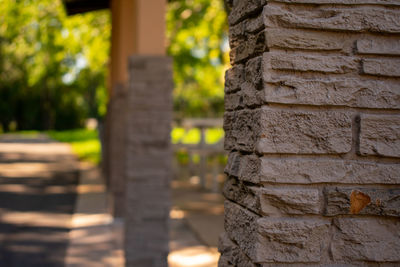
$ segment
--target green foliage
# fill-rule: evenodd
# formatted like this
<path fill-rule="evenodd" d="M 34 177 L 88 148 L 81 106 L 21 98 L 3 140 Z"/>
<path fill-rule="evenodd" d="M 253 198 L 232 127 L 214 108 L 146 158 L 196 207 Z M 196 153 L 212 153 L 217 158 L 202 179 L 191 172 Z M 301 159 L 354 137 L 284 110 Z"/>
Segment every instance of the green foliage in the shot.
<path fill-rule="evenodd" d="M 226 14 L 222 0 L 173 0 L 168 3 L 167 22 L 168 52 L 174 59 L 174 80 L 175 84 L 174 97 L 174 110 L 178 118 L 187 117 L 217 117 L 222 115 L 224 106 L 223 102 L 224 90 L 223 92 L 224 72 L 229 65 L 228 48 L 227 25 Z"/>
<path fill-rule="evenodd" d="M 66 129 L 82 126 L 87 116 L 100 118 L 104 114 L 107 98 L 105 83 L 106 64 L 108 57 L 110 30 L 110 19 L 107 11 L 95 12 L 67 17 L 60 0 L 0 0 L 0 123 L 5 131 L 9 130 L 10 122 L 16 122 L 18 130 L 31 129 Z"/>
<path fill-rule="evenodd" d="M 54 129 L 69 129 L 83 126 L 84 120 L 88 117 L 102 118 L 106 114 L 107 94 L 105 81 L 109 53 L 111 25 L 109 11 L 99 11 L 67 17 L 60 0 L 0 0 L 0 127 L 3 131 L 35 129 L 41 130 Z M 188 117 L 214 117 L 221 116 L 223 112 L 223 74 L 229 64 L 226 14 L 222 0 L 170 0 L 168 4 L 167 23 L 168 52 L 174 59 L 174 107 L 177 118 Z"/>

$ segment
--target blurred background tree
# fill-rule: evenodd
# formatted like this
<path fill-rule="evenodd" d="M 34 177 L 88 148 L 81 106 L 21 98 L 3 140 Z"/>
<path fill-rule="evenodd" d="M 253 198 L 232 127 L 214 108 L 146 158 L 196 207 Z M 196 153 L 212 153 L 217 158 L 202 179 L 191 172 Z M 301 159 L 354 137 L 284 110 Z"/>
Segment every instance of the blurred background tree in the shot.
<path fill-rule="evenodd" d="M 82 127 L 86 118 L 90 117 L 101 118 L 106 112 L 107 97 L 105 81 L 109 51 L 110 23 L 109 12 L 102 11 L 67 17 L 60 1 L 48 0 L 0 0 L 0 123 L 6 132 L 12 124 L 19 130 L 34 129 L 42 130 L 49 129 L 66 129 Z"/>
<path fill-rule="evenodd" d="M 101 119 L 106 113 L 107 100 L 106 79 L 108 72 L 107 65 L 109 54 L 111 27 L 109 10 L 90 12 L 82 15 L 66 16 L 61 0 L 0 0 L 0 124 L 4 131 L 33 129 L 40 130 L 55 129 L 59 130 L 84 127 L 84 121 L 89 117 Z M 223 112 L 223 74 L 229 64 L 226 14 L 222 0 L 169 0 L 167 14 L 167 44 L 168 54 L 174 58 L 174 110 L 177 118 L 190 117 L 221 117 Z"/>
<path fill-rule="evenodd" d="M 221 117 L 223 113 L 224 107 L 223 101 L 224 93 L 223 87 L 224 81 L 224 73 L 229 65 L 229 60 L 228 25 L 223 0 L 170 0 L 168 5 L 167 18 L 167 26 L 168 54 L 174 58 L 174 81 L 175 85 L 174 94 L 174 109 L 176 118 L 191 117 Z"/>

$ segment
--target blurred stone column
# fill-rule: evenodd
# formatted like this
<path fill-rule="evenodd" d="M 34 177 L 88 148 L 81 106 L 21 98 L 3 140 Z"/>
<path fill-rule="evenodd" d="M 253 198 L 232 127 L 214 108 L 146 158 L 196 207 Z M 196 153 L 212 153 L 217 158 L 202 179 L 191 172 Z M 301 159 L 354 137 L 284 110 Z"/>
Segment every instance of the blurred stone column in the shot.
<path fill-rule="evenodd" d="M 111 206 L 113 217 L 123 217 L 124 213 L 125 177 L 126 170 L 125 166 L 126 158 L 126 134 L 127 98 L 126 86 L 119 85 L 113 88 L 114 94 L 110 101 L 108 113 L 109 133 L 109 139 L 110 145 L 108 148 L 109 163 L 108 170 L 109 183 L 108 184 L 111 195 Z"/>
<path fill-rule="evenodd" d="M 171 160 L 170 131 L 172 116 L 172 62 L 170 58 L 163 56 L 131 56 L 130 61 L 130 80 L 127 98 L 128 104 L 127 108 L 126 141 L 127 158 L 125 164 L 126 171 L 125 224 L 125 248 L 126 266 L 167 266 L 168 244 L 169 236 L 168 225 L 170 201 L 169 183 L 171 175 Z"/>

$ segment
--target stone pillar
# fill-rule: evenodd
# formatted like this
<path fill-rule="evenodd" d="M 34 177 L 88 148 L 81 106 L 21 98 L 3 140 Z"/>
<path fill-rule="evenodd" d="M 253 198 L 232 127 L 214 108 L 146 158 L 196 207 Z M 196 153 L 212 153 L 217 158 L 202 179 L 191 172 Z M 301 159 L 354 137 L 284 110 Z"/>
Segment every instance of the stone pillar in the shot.
<path fill-rule="evenodd" d="M 126 128 L 126 122 L 128 113 L 127 106 L 127 85 L 124 86 L 120 85 L 114 87 L 113 93 L 113 97 L 110 99 L 108 111 L 108 116 L 110 143 L 108 156 L 110 158 L 108 162 L 110 164 L 108 172 L 109 182 L 108 184 L 111 195 L 110 197 L 112 213 L 115 217 L 121 218 L 124 216 L 125 206 L 125 194 L 126 166 L 125 168 L 126 160 L 126 137 L 127 133 Z"/>
<path fill-rule="evenodd" d="M 128 112 L 126 107 L 126 103 L 129 79 L 131 79 L 128 66 L 130 55 L 165 55 L 165 24 L 166 0 L 113 0 L 111 3 L 112 23 L 111 54 L 109 88 L 110 101 L 107 118 L 107 133 L 106 158 L 104 161 L 105 171 L 110 191 L 110 198 L 112 203 L 111 208 L 115 217 L 123 217 L 125 206 L 124 200 L 126 173 L 125 167 L 126 147 L 125 140 L 127 133 L 125 123 Z"/>
<path fill-rule="evenodd" d="M 400 1 L 367 0 L 361 1 L 327 0 L 231 0 L 226 3 L 231 8 L 229 18 L 232 68 L 226 72 L 224 129 L 226 133 L 225 148 L 230 152 L 226 172 L 229 177 L 224 189 L 225 202 L 225 233 L 221 235 L 219 249 L 222 254 L 218 266 L 400 266 L 400 34 Z"/>
<path fill-rule="evenodd" d="M 126 168 L 126 194 L 125 233 L 125 248 L 126 266 L 145 267 L 167 266 L 168 243 L 169 237 L 168 225 L 170 201 L 169 184 L 171 173 L 171 161 L 170 130 L 172 118 L 172 61 L 166 56 L 131 56 L 130 61 L 130 81 L 127 99 L 128 108 L 126 129 L 127 133 L 126 140 L 127 159 L 125 164 Z"/>

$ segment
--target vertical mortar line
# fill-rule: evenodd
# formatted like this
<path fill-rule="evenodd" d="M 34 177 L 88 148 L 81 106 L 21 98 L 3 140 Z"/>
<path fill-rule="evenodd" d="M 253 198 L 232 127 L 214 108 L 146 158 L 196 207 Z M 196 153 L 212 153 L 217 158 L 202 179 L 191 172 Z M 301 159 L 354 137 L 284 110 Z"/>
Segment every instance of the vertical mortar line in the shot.
<path fill-rule="evenodd" d="M 352 150 L 355 155 L 355 156 L 360 155 L 360 141 L 361 121 L 361 117 L 360 113 L 357 113 L 353 118 L 353 142 L 352 146 L 353 146 Z"/>

